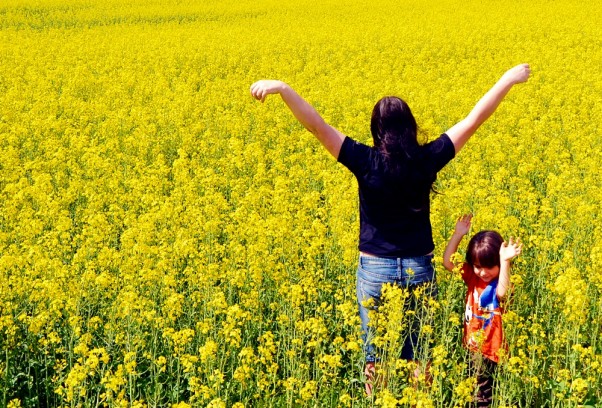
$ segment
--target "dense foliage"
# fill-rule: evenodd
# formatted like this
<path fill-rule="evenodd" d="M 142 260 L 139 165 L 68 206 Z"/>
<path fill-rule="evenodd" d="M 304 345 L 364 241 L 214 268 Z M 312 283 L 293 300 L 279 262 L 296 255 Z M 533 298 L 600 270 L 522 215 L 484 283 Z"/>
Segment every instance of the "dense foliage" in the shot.
<path fill-rule="evenodd" d="M 0 10 L 0 406 L 205 406 L 218 407 L 317 406 L 463 406 L 473 391 L 460 338 L 465 288 L 458 274 L 444 272 L 440 259 L 458 215 L 472 211 L 475 231 L 488 228 L 523 238 L 524 252 L 513 266 L 513 292 L 503 321 L 510 347 L 498 376 L 495 406 L 556 407 L 602 404 L 602 224 L 600 219 L 602 144 L 602 10 L 598 2 L 546 1 L 442 1 L 344 0 L 300 1 L 4 0 Z M 431 339 L 432 385 L 410 382 L 412 365 L 398 359 L 401 291 L 389 290 L 380 330 L 387 379 L 370 399 L 363 392 L 363 361 L 355 296 L 358 221 L 356 181 L 300 126 L 277 96 L 260 105 L 247 91 L 258 78 L 276 78 L 288 82 L 334 126 L 353 138 L 370 144 L 369 115 L 376 100 L 390 93 L 406 99 L 417 117 L 423 140 L 431 140 L 465 116 L 479 98 L 511 65 L 528 61 L 534 71 L 529 82 L 514 88 L 495 114 L 439 176 L 431 203 L 440 292 L 433 325 L 424 328 Z"/>

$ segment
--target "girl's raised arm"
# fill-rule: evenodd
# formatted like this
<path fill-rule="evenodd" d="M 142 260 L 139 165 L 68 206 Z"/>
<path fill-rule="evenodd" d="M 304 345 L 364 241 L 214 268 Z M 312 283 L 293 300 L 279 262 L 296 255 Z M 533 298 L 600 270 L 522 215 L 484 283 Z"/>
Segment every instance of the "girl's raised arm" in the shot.
<path fill-rule="evenodd" d="M 454 145 L 456 154 L 460 151 L 464 145 L 480 126 L 492 115 L 506 95 L 515 84 L 522 83 L 527 81 L 531 72 L 528 64 L 520 64 L 508 70 L 498 81 L 478 102 L 466 118 L 450 128 L 446 133 L 450 138 Z"/>
<path fill-rule="evenodd" d="M 507 242 L 503 242 L 500 248 L 500 271 L 498 279 L 498 283 L 496 293 L 498 298 L 502 298 L 505 296 L 510 285 L 510 276 L 511 260 L 522 252 L 522 245 L 518 239 L 514 242 L 512 236 L 507 244 Z"/>
<path fill-rule="evenodd" d="M 452 271 L 455 266 L 451 259 L 453 254 L 457 251 L 459 244 L 465 235 L 469 232 L 471 224 L 472 214 L 468 214 L 462 216 L 457 220 L 454 232 L 447 245 L 444 252 L 443 261 L 443 265 L 447 270 Z"/>
<path fill-rule="evenodd" d="M 279 94 L 299 122 L 319 140 L 332 156 L 338 158 L 339 153 L 345 137 L 342 133 L 325 122 L 315 109 L 299 95 L 287 84 L 281 81 L 273 80 L 261 80 L 251 85 L 250 91 L 253 97 L 263 103 L 268 94 Z"/>

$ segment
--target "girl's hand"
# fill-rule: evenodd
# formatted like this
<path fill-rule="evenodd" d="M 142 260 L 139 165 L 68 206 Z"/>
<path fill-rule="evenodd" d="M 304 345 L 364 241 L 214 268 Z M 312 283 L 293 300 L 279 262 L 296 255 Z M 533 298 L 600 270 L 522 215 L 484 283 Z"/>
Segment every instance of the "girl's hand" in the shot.
<path fill-rule="evenodd" d="M 521 64 L 514 67 L 508 70 L 503 76 L 506 79 L 513 84 L 522 83 L 527 81 L 529 77 L 531 72 L 529 64 Z"/>
<path fill-rule="evenodd" d="M 504 241 L 501 245 L 499 255 L 500 253 L 500 261 L 509 261 L 520 254 L 522 250 L 522 244 L 518 238 L 517 238 L 515 243 L 511 237 L 508 243 Z"/>
<path fill-rule="evenodd" d="M 469 232 L 471 225 L 472 214 L 465 214 L 458 219 L 456 223 L 455 230 L 455 234 L 462 236 L 466 235 Z"/>
<path fill-rule="evenodd" d="M 279 93 L 283 90 L 286 85 L 284 82 L 276 80 L 261 80 L 252 84 L 250 88 L 251 95 L 256 99 L 263 103 L 267 95 Z"/>

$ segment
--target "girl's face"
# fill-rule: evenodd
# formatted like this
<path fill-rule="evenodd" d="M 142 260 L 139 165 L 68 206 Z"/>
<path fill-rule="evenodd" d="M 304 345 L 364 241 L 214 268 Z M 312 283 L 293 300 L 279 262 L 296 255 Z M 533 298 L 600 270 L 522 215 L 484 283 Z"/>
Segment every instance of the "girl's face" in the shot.
<path fill-rule="evenodd" d="M 488 267 L 483 267 L 477 264 L 473 266 L 474 273 L 481 279 L 485 282 L 488 283 L 498 277 L 500 269 L 500 266 Z"/>

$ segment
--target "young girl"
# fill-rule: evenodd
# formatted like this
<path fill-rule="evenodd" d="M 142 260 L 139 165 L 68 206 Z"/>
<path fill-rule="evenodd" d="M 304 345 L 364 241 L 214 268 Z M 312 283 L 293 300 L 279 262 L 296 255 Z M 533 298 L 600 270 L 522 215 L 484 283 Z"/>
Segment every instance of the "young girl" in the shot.
<path fill-rule="evenodd" d="M 492 401 L 494 375 L 499 359 L 499 350 L 505 347 L 504 343 L 500 302 L 506 294 L 510 283 L 510 260 L 520 254 L 523 245 L 511 238 L 506 243 L 498 232 L 485 230 L 474 235 L 470 241 L 466 253 L 466 261 L 462 266 L 462 277 L 467 286 L 466 303 L 464 323 L 464 343 L 471 353 L 470 365 L 471 373 L 477 377 L 477 386 L 476 407 L 489 407 Z M 450 257 L 456 252 L 461 239 L 470 231 L 472 215 L 464 215 L 457 221 L 454 232 L 445 250 L 444 257 L 444 267 L 450 271 L 455 267 Z"/>
<path fill-rule="evenodd" d="M 430 220 L 430 191 L 438 173 L 463 147 L 480 126 L 491 116 L 514 85 L 526 82 L 530 74 L 529 64 L 520 64 L 508 70 L 477 103 L 468 115 L 432 142 L 420 146 L 417 139 L 417 123 L 407 103 L 398 97 L 384 97 L 377 102 L 373 109 L 370 125 L 374 146 L 368 146 L 354 140 L 324 121 L 317 111 L 287 84 L 276 80 L 261 80 L 251 85 L 251 95 L 262 103 L 269 94 L 279 94 L 298 121 L 322 143 L 327 151 L 354 174 L 358 182 L 360 225 L 359 243 L 358 248 L 360 253 L 357 272 L 356 287 L 358 306 L 362 327 L 366 359 L 366 392 L 372 395 L 372 381 L 375 375 L 376 352 L 371 341 L 368 312 L 363 302 L 371 299 L 378 305 L 383 284 L 390 283 L 412 290 L 425 285 L 429 296 L 436 296 L 436 282 L 432 262 L 434 245 Z M 413 360 L 420 354 L 418 336 L 420 328 L 417 324 L 407 338 L 401 354 L 404 359 Z"/>

